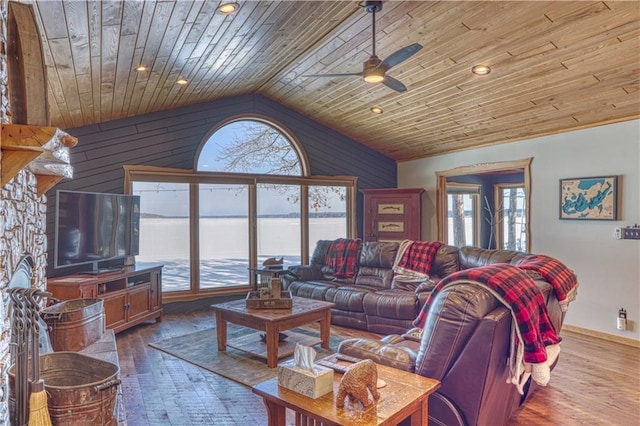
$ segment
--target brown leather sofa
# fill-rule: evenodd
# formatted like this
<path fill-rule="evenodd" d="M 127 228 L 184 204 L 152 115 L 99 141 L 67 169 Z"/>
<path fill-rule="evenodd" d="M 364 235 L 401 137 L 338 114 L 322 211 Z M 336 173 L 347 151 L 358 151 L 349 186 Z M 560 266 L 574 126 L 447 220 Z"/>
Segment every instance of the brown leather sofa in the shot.
<path fill-rule="evenodd" d="M 364 242 L 360 251 L 357 274 L 353 280 L 349 281 L 335 279 L 333 270 L 325 264 L 325 257 L 330 241 L 321 239 L 317 244 L 309 264 L 289 267 L 295 276 L 285 276 L 283 280 L 285 289 L 291 291 L 292 295 L 333 302 L 336 306 L 332 310 L 332 323 L 382 334 L 402 333 L 412 327 L 412 322 L 425 302 L 431 289 L 441 278 L 458 270 L 458 248 L 451 246 L 441 246 L 432 267 L 431 279 L 427 281 L 403 281 L 395 277 L 392 269 L 394 261 L 398 252 L 399 244 L 394 242 Z"/>
<path fill-rule="evenodd" d="M 319 242 L 309 266 L 294 268 L 297 278 L 289 279 L 286 285 L 294 295 L 332 301 L 336 303 L 332 323 L 363 329 L 388 335 L 380 339 L 347 339 L 340 344 L 339 352 L 360 358 L 368 358 L 380 363 L 440 380 L 442 386 L 429 399 L 429 423 L 433 425 L 503 425 L 536 387 L 535 383 L 528 384 L 522 396 L 515 386 L 507 381 L 509 374 L 508 362 L 512 320 L 510 312 L 487 290 L 468 284 L 445 287 L 432 303 L 424 329 L 413 329 L 411 323 L 424 303 L 435 282 L 454 271 L 497 263 L 515 263 L 524 257 L 522 253 L 504 250 L 491 250 L 469 247 L 441 246 L 437 254 L 430 281 L 421 283 L 395 283 L 391 268 L 398 245 L 377 243 L 363 243 L 359 269 L 353 283 L 332 282 L 331 271 L 323 265 L 325 252 L 329 242 Z M 536 283 L 544 295 L 549 315 L 556 330 L 560 331 L 564 316 L 551 285 L 537 278 Z"/>

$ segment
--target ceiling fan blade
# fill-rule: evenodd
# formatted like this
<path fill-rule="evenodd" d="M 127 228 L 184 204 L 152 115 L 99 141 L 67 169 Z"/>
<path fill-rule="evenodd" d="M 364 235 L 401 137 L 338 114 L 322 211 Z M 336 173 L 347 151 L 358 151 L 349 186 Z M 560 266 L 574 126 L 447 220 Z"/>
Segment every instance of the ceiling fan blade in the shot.
<path fill-rule="evenodd" d="M 319 74 L 301 75 L 301 77 L 333 77 L 354 76 L 362 76 L 362 72 L 358 73 L 346 73 L 326 74 Z"/>
<path fill-rule="evenodd" d="M 406 92 L 407 90 L 406 86 L 403 83 L 396 79 L 387 75 L 386 75 L 382 83 L 388 87 L 398 92 Z"/>
<path fill-rule="evenodd" d="M 388 69 L 406 60 L 422 49 L 422 45 L 418 43 L 413 44 L 400 49 L 393 53 L 384 60 L 381 65 Z"/>

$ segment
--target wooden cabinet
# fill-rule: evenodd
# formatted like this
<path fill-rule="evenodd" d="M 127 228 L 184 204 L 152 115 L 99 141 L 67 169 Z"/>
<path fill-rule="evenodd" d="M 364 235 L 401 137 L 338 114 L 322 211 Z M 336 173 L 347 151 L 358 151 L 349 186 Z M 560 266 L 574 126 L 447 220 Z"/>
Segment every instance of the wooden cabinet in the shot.
<path fill-rule="evenodd" d="M 112 329 L 117 333 L 130 327 L 152 319 L 160 320 L 162 313 L 162 296 L 161 273 L 162 265 L 145 266 L 141 265 L 125 266 L 121 271 L 94 275 L 77 274 L 47 279 L 47 289 L 57 298 L 63 300 L 82 298 L 103 298 L 106 328 Z"/>
<path fill-rule="evenodd" d="M 364 197 L 364 241 L 400 241 L 405 239 L 416 240 L 421 240 L 421 217 L 422 195 L 425 189 L 419 188 L 386 188 L 382 189 L 361 189 Z"/>

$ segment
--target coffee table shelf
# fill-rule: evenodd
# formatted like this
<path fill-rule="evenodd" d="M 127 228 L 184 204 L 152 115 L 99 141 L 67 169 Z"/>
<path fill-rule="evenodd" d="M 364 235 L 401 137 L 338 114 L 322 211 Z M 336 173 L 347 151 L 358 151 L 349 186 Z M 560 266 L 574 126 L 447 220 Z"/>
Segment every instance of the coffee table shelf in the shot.
<path fill-rule="evenodd" d="M 218 347 L 218 351 L 225 351 L 227 345 L 253 354 L 266 359 L 268 368 L 275 368 L 279 358 L 293 354 L 296 340 L 304 342 L 308 346 L 320 343 L 323 348 L 329 349 L 331 314 L 331 309 L 336 304 L 305 298 L 293 297 L 291 309 L 251 309 L 247 307 L 244 299 L 218 304 L 211 305 L 216 315 L 216 327 Z M 266 344 L 261 341 L 259 336 L 255 336 L 254 341 L 227 341 L 227 322 L 266 332 Z M 310 341 L 308 336 L 293 332 L 288 332 L 289 337 L 283 342 L 279 342 L 278 336 L 281 332 L 312 323 L 318 322 L 320 329 L 320 339 L 314 338 Z"/>
<path fill-rule="evenodd" d="M 267 349 L 267 345 L 265 341 L 261 340 L 261 333 L 258 332 L 227 340 L 227 346 L 267 360 L 268 358 Z M 296 343 L 306 346 L 314 346 L 323 342 L 317 337 L 291 331 L 287 331 L 287 339 L 283 341 L 278 341 L 278 352 L 277 359 L 293 355 L 295 350 Z"/>

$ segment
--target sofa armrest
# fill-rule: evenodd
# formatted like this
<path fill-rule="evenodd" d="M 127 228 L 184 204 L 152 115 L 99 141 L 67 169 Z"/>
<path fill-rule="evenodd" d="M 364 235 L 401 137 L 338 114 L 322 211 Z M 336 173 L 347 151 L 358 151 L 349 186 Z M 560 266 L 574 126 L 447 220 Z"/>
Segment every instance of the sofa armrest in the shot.
<path fill-rule="evenodd" d="M 379 340 L 364 338 L 347 339 L 341 342 L 337 352 L 362 359 L 370 359 L 377 363 L 410 372 L 414 372 L 417 353 L 412 349 L 408 347 L 399 345 L 402 342 L 391 343 Z"/>
<path fill-rule="evenodd" d="M 322 274 L 321 270 L 318 266 L 314 265 L 296 265 L 288 268 L 295 277 L 290 277 L 288 281 L 308 281 L 317 280 L 322 278 Z"/>
<path fill-rule="evenodd" d="M 428 280 L 424 281 L 417 286 L 415 290 L 415 293 L 427 292 L 431 292 L 433 290 L 437 283 L 438 282 L 432 279 L 426 279 Z"/>

